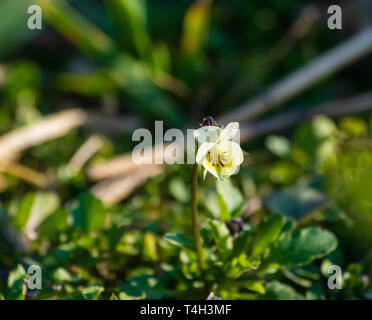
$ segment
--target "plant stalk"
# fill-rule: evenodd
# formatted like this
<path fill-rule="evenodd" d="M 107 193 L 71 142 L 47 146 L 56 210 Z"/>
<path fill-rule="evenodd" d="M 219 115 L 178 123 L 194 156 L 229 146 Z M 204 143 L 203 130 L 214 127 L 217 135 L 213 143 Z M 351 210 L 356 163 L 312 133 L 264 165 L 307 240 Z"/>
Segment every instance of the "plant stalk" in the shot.
<path fill-rule="evenodd" d="M 195 163 L 193 168 L 192 179 L 191 189 L 192 211 L 192 221 L 193 235 L 199 268 L 201 273 L 203 273 L 204 265 L 204 257 L 200 239 L 200 236 L 198 222 L 197 196 L 198 171 L 198 165 L 199 164 Z"/>

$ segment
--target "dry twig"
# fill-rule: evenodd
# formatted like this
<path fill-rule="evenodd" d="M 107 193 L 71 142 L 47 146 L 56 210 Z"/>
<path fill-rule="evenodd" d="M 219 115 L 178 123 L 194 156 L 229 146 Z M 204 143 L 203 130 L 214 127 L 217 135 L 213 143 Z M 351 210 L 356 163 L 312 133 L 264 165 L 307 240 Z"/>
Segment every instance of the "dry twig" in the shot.
<path fill-rule="evenodd" d="M 159 174 L 162 172 L 163 168 L 161 165 L 142 165 L 139 170 L 137 170 L 130 174 L 126 175 L 119 176 L 112 178 L 104 180 L 93 187 L 91 191 L 95 196 L 108 205 L 117 203 L 124 199 L 132 193 L 134 189 L 141 185 L 149 178 Z"/>
<path fill-rule="evenodd" d="M 33 124 L 10 132 L 0 137 L 0 158 L 12 158 L 16 154 L 23 150 L 33 146 L 41 144 L 46 141 L 51 140 L 64 135 L 72 129 L 78 127 L 87 121 L 87 114 L 83 111 L 79 109 L 71 109 L 69 110 L 63 111 L 46 117 L 39 121 Z"/>
<path fill-rule="evenodd" d="M 329 103 L 306 110 L 297 110 L 291 111 L 275 116 L 250 124 L 241 125 L 240 138 L 242 142 L 245 142 L 266 134 L 279 131 L 290 127 L 306 119 L 319 115 L 326 115 L 332 117 L 336 117 L 348 114 L 371 110 L 372 110 L 372 92 L 368 92 L 357 96 Z"/>
<path fill-rule="evenodd" d="M 103 144 L 102 138 L 96 135 L 92 135 L 92 136 L 88 138 L 88 139 L 75 153 L 71 159 L 67 167 L 75 170 L 79 170 L 83 168 L 84 166 L 94 154 L 96 154 L 102 148 Z"/>
<path fill-rule="evenodd" d="M 302 68 L 286 77 L 270 88 L 262 94 L 251 101 L 224 115 L 217 120 L 220 124 L 225 124 L 234 121 L 238 121 L 249 120 L 272 109 L 308 88 L 327 76 L 339 70 L 372 51 L 372 25 L 361 31 L 356 35 L 335 48 L 318 57 Z"/>

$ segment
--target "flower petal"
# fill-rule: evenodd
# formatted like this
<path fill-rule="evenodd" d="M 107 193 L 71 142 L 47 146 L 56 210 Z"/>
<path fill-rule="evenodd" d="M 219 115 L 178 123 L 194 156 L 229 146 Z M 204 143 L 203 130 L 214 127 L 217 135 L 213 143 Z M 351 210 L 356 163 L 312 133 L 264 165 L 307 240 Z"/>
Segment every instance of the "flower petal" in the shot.
<path fill-rule="evenodd" d="M 202 164 L 206 156 L 209 151 L 209 150 L 216 144 L 208 142 L 204 142 L 203 145 L 202 143 L 198 149 L 196 157 L 196 163 L 201 164 Z"/>
<path fill-rule="evenodd" d="M 238 170 L 237 170 L 239 166 L 237 165 L 235 161 L 233 161 L 231 165 L 232 166 L 222 167 L 221 168 L 218 173 L 219 173 L 219 175 L 222 179 L 227 178 L 228 178 L 232 175 L 236 174 Z"/>
<path fill-rule="evenodd" d="M 205 169 L 204 168 L 203 175 L 203 179 L 204 181 L 207 174 L 208 171 Z"/>
<path fill-rule="evenodd" d="M 233 136 L 235 136 L 239 129 L 239 123 L 237 122 L 231 122 L 224 128 L 220 134 L 219 139 L 219 141 L 226 141 L 231 140 Z"/>
<path fill-rule="evenodd" d="M 203 167 L 214 176 L 218 179 L 219 179 L 219 177 L 216 169 L 215 166 L 211 165 L 205 158 L 203 162 Z"/>
<path fill-rule="evenodd" d="M 215 126 L 205 126 L 193 131 L 193 135 L 196 140 L 201 144 L 205 142 L 210 142 L 212 143 L 217 142 L 221 130 L 219 127 Z"/>
<path fill-rule="evenodd" d="M 233 161 L 234 162 L 238 165 L 240 165 L 244 160 L 243 152 L 240 146 L 240 145 L 235 142 L 231 141 L 224 141 L 220 143 L 219 144 L 219 148 L 220 152 L 227 152 L 230 156 Z"/>

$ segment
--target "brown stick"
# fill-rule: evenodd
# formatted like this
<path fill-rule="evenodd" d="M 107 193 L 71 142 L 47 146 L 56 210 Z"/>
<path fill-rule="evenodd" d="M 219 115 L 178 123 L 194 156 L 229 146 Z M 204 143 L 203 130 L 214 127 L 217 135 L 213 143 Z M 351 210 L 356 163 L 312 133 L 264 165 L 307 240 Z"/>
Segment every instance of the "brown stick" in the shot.
<path fill-rule="evenodd" d="M 372 51 L 372 27 L 369 26 L 350 39 L 333 49 L 320 56 L 299 70 L 281 80 L 259 96 L 245 104 L 217 119 L 218 123 L 226 124 L 232 121 L 238 121 L 249 120 L 262 114 L 270 110 L 310 87 L 325 77 L 335 72 L 348 65 L 354 61 Z"/>
<path fill-rule="evenodd" d="M 16 154 L 30 147 L 35 146 L 62 136 L 66 134 L 71 130 L 83 125 L 87 125 L 93 127 L 93 129 L 111 131 L 128 131 L 133 130 L 142 123 L 135 117 L 126 118 L 119 119 L 104 115 L 92 112 L 87 112 L 81 109 L 69 109 L 45 117 L 31 125 L 20 128 L 7 133 L 0 137 L 0 158 L 6 158 L 10 159 Z"/>
<path fill-rule="evenodd" d="M 332 117 L 336 117 L 347 114 L 360 112 L 370 110 L 372 110 L 372 91 L 360 95 L 342 100 L 329 103 L 306 110 L 297 110 L 291 111 L 265 119 L 255 123 L 242 125 L 240 133 L 240 138 L 242 142 L 246 142 L 260 136 L 270 133 L 279 131 L 290 127 L 304 120 L 321 114 Z"/>
<path fill-rule="evenodd" d="M 159 174 L 162 172 L 163 168 L 161 165 L 142 165 L 140 170 L 136 170 L 136 171 L 130 174 L 104 180 L 96 185 L 91 189 L 92 194 L 93 194 L 103 202 L 108 205 L 117 203 L 124 199 L 131 194 L 134 190 L 136 188 L 145 182 L 149 178 Z"/>
<path fill-rule="evenodd" d="M 40 188 L 46 188 L 50 183 L 49 179 L 43 174 L 28 167 L 24 166 L 20 164 L 9 161 L 5 161 L 0 159 L 0 172 L 4 172 L 11 175 L 23 180 L 27 182 Z"/>
<path fill-rule="evenodd" d="M 10 132 L 0 137 L 0 158 L 12 158 L 13 155 L 23 150 L 33 146 L 38 145 L 46 141 L 54 139 L 63 135 L 72 129 L 78 127 L 87 121 L 87 114 L 83 111 L 79 109 L 71 109 L 48 116 L 33 124 Z"/>
<path fill-rule="evenodd" d="M 102 138 L 96 135 L 93 135 L 87 139 L 83 144 L 75 153 L 71 159 L 67 167 L 75 170 L 79 170 L 88 162 L 91 157 L 95 154 L 102 148 L 103 144 Z"/>

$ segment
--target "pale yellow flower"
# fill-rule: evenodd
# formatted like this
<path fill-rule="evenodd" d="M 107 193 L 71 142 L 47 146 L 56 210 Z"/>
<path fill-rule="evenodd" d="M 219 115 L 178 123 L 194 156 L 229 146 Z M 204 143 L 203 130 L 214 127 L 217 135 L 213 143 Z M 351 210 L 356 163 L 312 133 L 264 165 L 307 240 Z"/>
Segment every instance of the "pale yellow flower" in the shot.
<path fill-rule="evenodd" d="M 194 137 L 200 144 L 196 157 L 196 162 L 204 167 L 204 179 L 208 171 L 210 173 L 218 179 L 227 178 L 237 173 L 241 164 L 244 159 L 242 150 L 239 144 L 231 140 L 234 135 L 239 131 L 239 123 L 233 122 L 227 125 L 223 130 L 216 126 L 204 126 L 194 131 Z"/>

